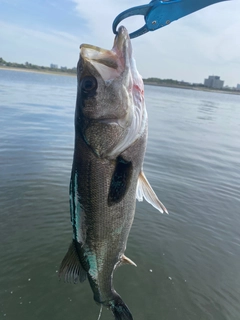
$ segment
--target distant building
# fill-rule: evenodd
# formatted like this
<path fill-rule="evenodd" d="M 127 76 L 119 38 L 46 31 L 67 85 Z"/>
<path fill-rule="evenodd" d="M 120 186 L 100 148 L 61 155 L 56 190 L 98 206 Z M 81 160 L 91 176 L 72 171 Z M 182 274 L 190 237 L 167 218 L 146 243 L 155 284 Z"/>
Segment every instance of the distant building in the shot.
<path fill-rule="evenodd" d="M 61 70 L 67 70 L 67 67 L 65 67 L 61 66 Z"/>
<path fill-rule="evenodd" d="M 236 90 L 240 91 L 240 84 L 237 84 Z"/>
<path fill-rule="evenodd" d="M 58 69 L 58 65 L 56 64 L 50 64 L 50 68 Z"/>
<path fill-rule="evenodd" d="M 215 89 L 222 89 L 224 84 L 224 81 L 220 80 L 220 77 L 218 76 L 209 76 L 207 80 L 206 78 L 204 81 L 204 86 Z"/>

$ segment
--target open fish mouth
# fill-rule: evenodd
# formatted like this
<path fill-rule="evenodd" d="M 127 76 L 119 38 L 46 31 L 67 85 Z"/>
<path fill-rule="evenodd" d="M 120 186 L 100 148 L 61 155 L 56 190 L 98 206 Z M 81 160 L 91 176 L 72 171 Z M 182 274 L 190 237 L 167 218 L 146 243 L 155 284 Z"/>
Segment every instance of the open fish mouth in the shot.
<path fill-rule="evenodd" d="M 132 55 L 132 49 L 130 40 L 127 29 L 125 27 L 121 26 L 118 31 L 118 33 L 115 38 L 114 43 L 112 50 L 104 49 L 93 45 L 87 44 L 82 44 L 80 47 L 81 51 L 80 54 L 82 59 L 91 63 L 94 67 L 100 74 L 104 81 L 110 80 L 120 76 L 123 72 L 128 62 Z"/>

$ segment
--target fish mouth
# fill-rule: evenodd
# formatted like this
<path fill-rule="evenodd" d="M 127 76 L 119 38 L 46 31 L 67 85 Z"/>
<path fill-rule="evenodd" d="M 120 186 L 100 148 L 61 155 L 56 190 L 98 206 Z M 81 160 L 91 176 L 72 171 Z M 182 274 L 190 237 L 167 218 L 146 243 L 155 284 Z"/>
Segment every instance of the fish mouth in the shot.
<path fill-rule="evenodd" d="M 115 38 L 112 50 L 104 49 L 93 45 L 87 44 L 82 44 L 80 47 L 80 55 L 83 60 L 88 62 L 96 69 L 105 82 L 109 80 L 114 79 L 122 74 L 125 69 L 132 54 L 132 50 L 130 38 L 127 29 L 123 26 L 118 28 L 118 32 Z"/>
<path fill-rule="evenodd" d="M 120 26 L 118 30 L 118 32 L 114 40 L 113 51 L 114 51 L 118 54 L 121 54 L 125 59 L 127 55 L 131 55 L 132 53 L 132 48 L 130 38 L 127 30 L 124 26 Z"/>

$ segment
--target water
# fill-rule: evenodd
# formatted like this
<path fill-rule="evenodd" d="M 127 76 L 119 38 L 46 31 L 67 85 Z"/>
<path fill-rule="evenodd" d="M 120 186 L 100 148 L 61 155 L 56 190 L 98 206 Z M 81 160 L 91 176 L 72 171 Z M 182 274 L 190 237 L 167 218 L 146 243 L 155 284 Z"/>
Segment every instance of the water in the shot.
<path fill-rule="evenodd" d="M 230 320 L 239 319 L 240 309 L 240 277 L 239 273 L 240 257 L 240 164 L 240 96 L 179 89 L 146 86 L 146 100 L 149 117 L 149 137 L 144 170 L 155 191 L 171 213 L 163 216 L 145 202 L 138 204 L 134 223 L 130 234 L 126 254 L 137 264 L 137 268 L 126 266 L 118 269 L 114 276 L 114 284 L 137 320 Z M 76 92 L 76 78 L 72 77 L 0 70 L 0 244 L 0 319 L 23 320 L 51 319 L 58 320 L 97 319 L 99 308 L 94 302 L 88 283 L 73 285 L 58 281 L 57 270 L 70 242 L 72 232 L 69 218 L 68 188 L 73 152 L 73 122 Z M 112 319 L 111 313 L 104 309 L 102 320 Z"/>

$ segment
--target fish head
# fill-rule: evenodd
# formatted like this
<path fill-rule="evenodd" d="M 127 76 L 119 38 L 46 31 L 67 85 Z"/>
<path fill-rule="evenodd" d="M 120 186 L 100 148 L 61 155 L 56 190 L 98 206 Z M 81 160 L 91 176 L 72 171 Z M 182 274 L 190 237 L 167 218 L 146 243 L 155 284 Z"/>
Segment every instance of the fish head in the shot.
<path fill-rule="evenodd" d="M 136 65 L 132 55 L 132 45 L 127 31 L 125 27 L 120 27 L 114 41 L 112 50 L 103 49 L 92 45 L 84 44 L 80 45 L 80 57 L 78 65 L 78 89 L 75 119 L 76 134 L 80 132 L 85 141 L 97 156 L 102 157 L 114 158 L 130 146 L 143 132 L 147 121 L 146 110 L 144 100 L 144 92 L 143 81 L 136 68 Z"/>

